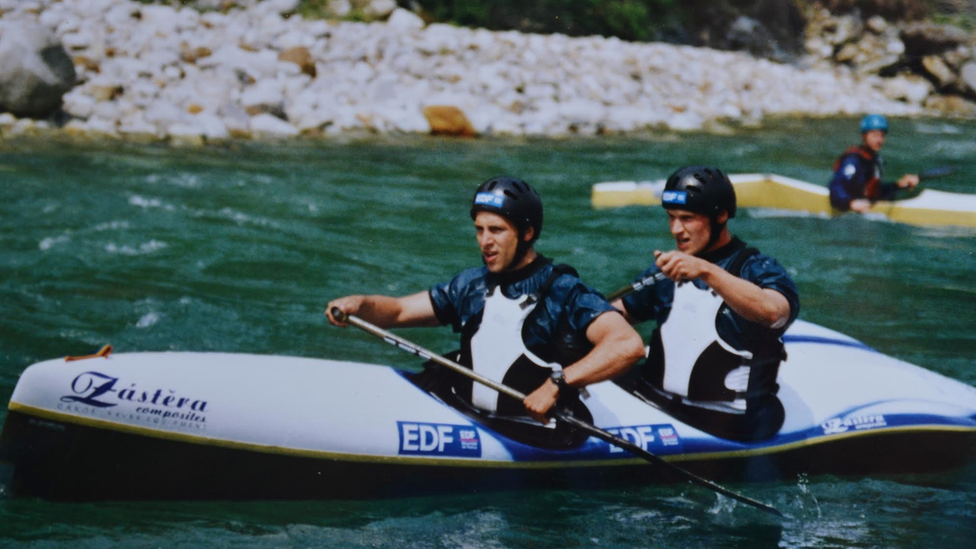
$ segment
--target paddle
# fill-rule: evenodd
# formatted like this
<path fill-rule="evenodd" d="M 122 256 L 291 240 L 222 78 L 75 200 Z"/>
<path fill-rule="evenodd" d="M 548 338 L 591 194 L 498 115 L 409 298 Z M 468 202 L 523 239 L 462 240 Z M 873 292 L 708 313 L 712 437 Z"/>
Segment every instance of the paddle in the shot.
<path fill-rule="evenodd" d="M 720 486 L 671 463 L 620 437 L 614 435 L 596 426 L 577 418 L 569 411 L 557 407 L 551 411 L 553 416 L 588 433 L 593 436 L 654 464 L 661 465 L 698 485 L 769 513 L 782 517 L 782 513 L 773 507 Z M 525 400 L 525 395 L 514 389 L 495 381 L 457 363 L 402 338 L 353 315 L 347 315 L 334 306 L 331 311 L 333 317 L 340 321 L 346 322 L 382 339 L 388 343 L 423 359 L 435 362 L 488 387 L 520 401 Z"/>
<path fill-rule="evenodd" d="M 611 303 L 632 293 L 640 290 L 657 282 L 665 279 L 666 275 L 662 272 L 657 272 L 633 283 L 627 286 L 621 288 L 607 296 L 607 301 Z"/>
<path fill-rule="evenodd" d="M 923 191 L 921 184 L 922 182 L 949 176 L 955 172 L 955 168 L 951 167 L 938 167 L 925 170 L 917 174 L 920 183 L 913 189 L 898 189 L 899 193 L 895 196 L 884 200 L 884 202 L 892 202 L 888 209 L 888 214 L 890 214 L 893 203 L 918 197 Z"/>
<path fill-rule="evenodd" d="M 939 167 L 922 171 L 918 175 L 920 181 L 936 179 L 948 176 L 955 172 L 955 168 L 951 167 Z"/>

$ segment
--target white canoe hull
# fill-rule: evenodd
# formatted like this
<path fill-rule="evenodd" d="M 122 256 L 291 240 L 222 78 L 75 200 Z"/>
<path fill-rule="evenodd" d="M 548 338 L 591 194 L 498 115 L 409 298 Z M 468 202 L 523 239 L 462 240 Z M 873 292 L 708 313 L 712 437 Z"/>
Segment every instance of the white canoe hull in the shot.
<path fill-rule="evenodd" d="M 73 362 L 51 360 L 27 368 L 14 391 L 0 442 L 5 481 L 17 493 L 72 499 L 200 497 L 351 497 L 522 486 L 543 483 L 599 484 L 650 476 L 654 467 L 595 438 L 567 451 L 539 448 L 508 438 L 430 396 L 392 368 L 352 362 L 260 355 L 176 352 L 119 354 Z M 639 444 L 651 452 L 717 478 L 769 479 L 804 472 L 864 472 L 944 468 L 969 462 L 976 433 L 976 391 L 972 387 L 881 354 L 841 334 L 799 320 L 787 335 L 788 358 L 781 370 L 779 395 L 788 413 L 781 433 L 766 442 L 740 443 L 716 438 L 682 423 L 608 382 L 592 386 L 586 403 L 597 425 Z M 885 456 L 870 450 L 883 447 L 886 440 L 900 449 Z"/>

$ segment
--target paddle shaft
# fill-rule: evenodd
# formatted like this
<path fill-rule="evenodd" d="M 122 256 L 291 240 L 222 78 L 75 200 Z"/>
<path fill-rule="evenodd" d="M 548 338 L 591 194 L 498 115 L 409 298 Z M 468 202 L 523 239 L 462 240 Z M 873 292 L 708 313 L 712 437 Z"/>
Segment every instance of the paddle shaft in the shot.
<path fill-rule="evenodd" d="M 783 517 L 782 513 L 773 507 L 720 486 L 667 461 L 637 445 L 596 426 L 575 417 L 569 411 L 556 407 L 551 412 L 553 416 L 586 432 L 595 437 L 629 452 L 636 456 L 652 463 L 664 466 L 690 481 L 701 486 L 756 508 Z M 354 315 L 347 315 L 335 307 L 331 311 L 333 317 L 340 321 L 344 321 L 399 348 L 423 359 L 432 361 L 501 393 L 521 401 L 525 399 L 525 395 L 512 388 L 497 382 L 457 363 L 370 323 Z"/>
<path fill-rule="evenodd" d="M 620 289 L 610 294 L 606 299 L 611 303 L 628 295 L 637 291 L 639 291 L 645 287 L 652 285 L 667 278 L 665 274 L 659 271 Z"/>

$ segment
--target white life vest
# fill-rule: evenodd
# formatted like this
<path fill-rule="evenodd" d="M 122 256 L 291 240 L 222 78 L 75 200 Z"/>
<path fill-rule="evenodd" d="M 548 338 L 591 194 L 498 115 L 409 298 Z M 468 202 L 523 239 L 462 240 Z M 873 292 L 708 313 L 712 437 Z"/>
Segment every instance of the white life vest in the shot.
<path fill-rule="evenodd" d="M 663 390 L 680 397 L 686 404 L 732 412 L 740 412 L 746 410 L 746 400 L 742 396 L 730 401 L 698 402 L 687 400 L 694 367 L 705 350 L 716 342 L 727 352 L 742 357 L 743 361 L 753 358 L 752 353 L 735 349 L 721 338 L 716 329 L 716 320 L 724 301 L 711 288 L 700 289 L 690 282 L 676 283 L 670 314 L 660 328 L 660 333 L 664 356 Z M 724 379 L 724 386 L 739 395 L 746 393 L 750 371 L 749 365 L 742 365 L 729 372 Z"/>
<path fill-rule="evenodd" d="M 482 319 L 477 331 L 470 339 L 470 348 L 472 364 L 474 371 L 500 383 L 513 365 L 523 356 L 536 366 L 550 371 L 561 370 L 562 366 L 557 363 L 547 363 L 527 349 L 522 338 L 522 330 L 526 317 L 539 305 L 537 301 L 523 306 L 532 295 L 524 295 L 514 299 L 506 298 L 499 288 L 491 289 L 485 300 Z M 497 412 L 499 393 L 481 384 L 475 383 L 472 388 L 472 402 L 477 408 L 491 412 Z"/>

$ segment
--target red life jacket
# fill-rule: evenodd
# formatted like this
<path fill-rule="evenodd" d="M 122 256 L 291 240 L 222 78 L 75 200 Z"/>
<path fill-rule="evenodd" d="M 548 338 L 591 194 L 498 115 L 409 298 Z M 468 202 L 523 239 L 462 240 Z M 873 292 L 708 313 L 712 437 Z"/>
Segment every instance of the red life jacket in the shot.
<path fill-rule="evenodd" d="M 869 163 L 872 168 L 874 168 L 876 154 L 861 145 L 850 146 L 835 162 L 834 169 L 836 173 L 844 159 L 851 155 L 857 155 Z M 877 174 L 876 169 L 871 169 L 870 178 L 865 182 L 864 197 L 870 200 L 876 200 L 880 197 L 881 187 L 881 182 Z"/>

